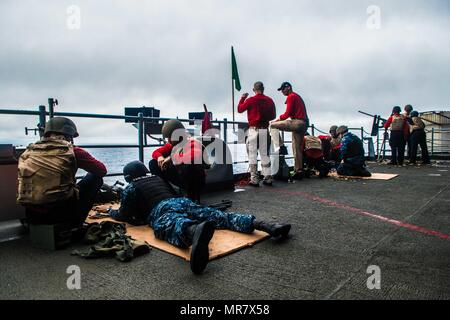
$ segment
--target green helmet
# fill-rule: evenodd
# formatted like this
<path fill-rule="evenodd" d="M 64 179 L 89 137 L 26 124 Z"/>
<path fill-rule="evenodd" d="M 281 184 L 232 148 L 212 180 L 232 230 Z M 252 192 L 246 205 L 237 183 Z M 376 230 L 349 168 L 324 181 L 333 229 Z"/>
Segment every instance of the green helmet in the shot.
<path fill-rule="evenodd" d="M 181 121 L 175 119 L 173 120 L 169 120 L 165 122 L 162 128 L 162 134 L 164 138 L 170 138 L 175 130 L 180 129 L 185 129 L 184 125 L 181 122 Z"/>
<path fill-rule="evenodd" d="M 44 135 L 46 136 L 47 134 L 52 132 L 57 133 L 64 134 L 62 135 L 70 136 L 75 138 L 79 136 L 75 123 L 71 120 L 67 118 L 63 117 L 53 117 L 46 123 L 45 128 Z"/>
<path fill-rule="evenodd" d="M 337 134 L 344 134 L 348 132 L 348 127 L 346 126 L 341 126 L 336 130 Z"/>

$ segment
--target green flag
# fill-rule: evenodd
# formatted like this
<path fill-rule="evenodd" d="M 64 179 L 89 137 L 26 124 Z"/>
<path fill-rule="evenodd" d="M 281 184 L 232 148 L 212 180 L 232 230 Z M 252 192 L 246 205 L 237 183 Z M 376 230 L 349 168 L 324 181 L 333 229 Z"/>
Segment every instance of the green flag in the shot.
<path fill-rule="evenodd" d="M 231 49 L 232 71 L 232 78 L 235 82 L 235 86 L 236 90 L 240 91 L 241 90 L 241 86 L 239 77 L 237 65 L 233 47 Z"/>

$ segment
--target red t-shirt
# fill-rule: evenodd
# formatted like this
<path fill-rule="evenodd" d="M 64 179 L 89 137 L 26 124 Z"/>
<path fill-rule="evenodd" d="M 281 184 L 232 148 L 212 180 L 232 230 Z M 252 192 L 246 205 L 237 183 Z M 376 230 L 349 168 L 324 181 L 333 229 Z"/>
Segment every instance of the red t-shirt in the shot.
<path fill-rule="evenodd" d="M 152 157 L 155 161 L 156 160 L 160 157 L 164 157 L 165 158 L 169 156 L 170 156 L 173 146 L 169 143 L 168 143 L 163 146 L 153 151 L 155 152 L 152 153 Z"/>
<path fill-rule="evenodd" d="M 294 119 L 306 120 L 307 118 L 307 114 L 305 104 L 302 98 L 297 94 L 293 92 L 292 93 L 288 95 L 285 103 L 286 105 L 286 112 L 282 115 L 280 116 L 280 120 L 285 120 L 289 118 Z"/>
<path fill-rule="evenodd" d="M 333 150 L 339 150 L 341 145 L 340 143 L 335 143 L 334 147 L 333 144 L 333 140 L 337 141 L 335 140 L 338 140 L 329 135 L 325 136 L 326 135 L 321 135 L 317 137 L 322 140 L 326 140 L 330 141 L 332 149 Z"/>
<path fill-rule="evenodd" d="M 195 139 L 190 138 L 188 142 L 182 148 L 178 148 L 178 146 L 173 146 L 172 144 L 168 143 L 161 147 L 155 150 L 152 154 L 152 159 L 157 160 L 161 156 L 165 158 L 171 155 L 174 165 L 187 164 L 201 164 L 203 156 L 203 149 L 201 143 Z M 172 153 L 174 148 L 176 149 L 173 155 Z"/>
<path fill-rule="evenodd" d="M 96 159 L 86 151 L 83 149 L 79 147 L 74 146 L 74 152 L 77 164 L 77 167 L 86 171 L 90 173 L 94 174 L 98 176 L 103 177 L 107 174 L 107 170 L 104 164 Z"/>
<path fill-rule="evenodd" d="M 272 99 L 268 97 L 263 94 L 256 94 L 255 96 L 247 98 L 248 99 L 241 98 L 238 107 L 238 112 L 241 113 L 247 111 L 248 121 L 250 127 L 268 128 L 270 121 L 275 119 L 276 113 L 275 105 Z"/>

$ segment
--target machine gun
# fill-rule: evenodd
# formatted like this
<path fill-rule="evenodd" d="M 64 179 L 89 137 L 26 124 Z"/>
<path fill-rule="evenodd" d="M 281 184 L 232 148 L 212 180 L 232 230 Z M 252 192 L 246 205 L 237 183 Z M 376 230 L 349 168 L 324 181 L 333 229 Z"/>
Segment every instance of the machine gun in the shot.
<path fill-rule="evenodd" d="M 371 136 L 378 136 L 379 130 L 381 128 L 383 128 L 385 122 L 386 124 L 387 120 L 378 115 L 374 115 L 361 111 L 357 111 L 360 113 L 373 118 L 373 123 L 372 127 Z M 381 121 L 381 125 L 380 123 Z"/>
<path fill-rule="evenodd" d="M 230 200 L 223 200 L 219 203 L 218 203 L 206 205 L 208 207 L 217 209 L 223 211 L 225 211 L 232 206 L 232 201 Z"/>
<path fill-rule="evenodd" d="M 379 133 L 379 129 L 384 127 L 384 125 L 387 121 L 387 120 L 378 115 L 374 115 L 361 111 L 357 111 L 360 113 L 374 118 L 372 127 L 371 136 L 378 136 Z M 389 140 L 389 134 L 385 128 L 383 135 L 383 139 L 380 150 L 379 149 L 378 154 L 377 161 L 382 162 L 385 157 L 386 151 L 386 144 Z"/>
<path fill-rule="evenodd" d="M 96 203 L 103 203 L 120 201 L 123 190 L 124 183 L 119 181 L 117 181 L 111 186 L 105 183 L 102 186 L 99 193 L 97 194 Z"/>

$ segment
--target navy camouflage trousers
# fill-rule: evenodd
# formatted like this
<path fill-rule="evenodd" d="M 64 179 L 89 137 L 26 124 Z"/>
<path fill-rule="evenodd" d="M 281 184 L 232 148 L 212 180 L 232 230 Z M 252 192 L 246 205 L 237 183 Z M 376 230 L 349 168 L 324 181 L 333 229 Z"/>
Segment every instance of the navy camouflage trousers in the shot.
<path fill-rule="evenodd" d="M 212 222 L 216 229 L 227 229 L 238 232 L 245 233 L 251 233 L 254 231 L 253 222 L 255 218 L 253 215 L 234 213 L 227 213 L 213 208 L 205 207 L 199 205 L 186 198 L 172 198 L 161 201 L 151 212 L 148 218 L 150 226 L 152 227 L 156 238 L 167 241 L 169 243 L 178 247 L 187 248 L 192 244 L 192 239 L 187 238 L 186 230 L 189 226 L 206 221 Z"/>

